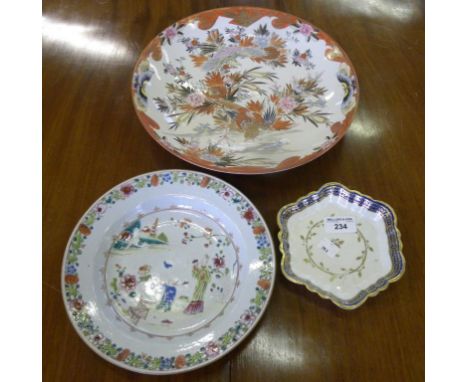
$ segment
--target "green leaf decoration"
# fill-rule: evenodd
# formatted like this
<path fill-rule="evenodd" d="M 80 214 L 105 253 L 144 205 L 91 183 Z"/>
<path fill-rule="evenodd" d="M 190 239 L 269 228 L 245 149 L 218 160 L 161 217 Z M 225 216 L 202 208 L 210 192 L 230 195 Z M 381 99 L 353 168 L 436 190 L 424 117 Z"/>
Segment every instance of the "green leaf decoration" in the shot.
<path fill-rule="evenodd" d="M 114 277 L 111 282 L 111 286 L 112 290 L 116 293 L 118 292 L 117 279 L 118 278 Z"/>
<path fill-rule="evenodd" d="M 165 243 L 169 242 L 168 241 L 168 239 L 166 235 L 163 232 L 161 233 L 157 236 L 157 239 Z"/>
<path fill-rule="evenodd" d="M 86 216 L 84 220 L 86 225 L 90 226 L 94 223 L 96 216 L 95 212 L 93 211 Z"/>
<path fill-rule="evenodd" d="M 68 262 L 72 264 L 76 262 L 77 262 L 78 259 L 76 254 L 75 253 L 71 253 L 73 254 L 70 254 L 68 258 Z"/>
<path fill-rule="evenodd" d="M 161 364 L 161 359 L 159 358 L 153 358 L 148 364 L 148 369 L 151 370 L 159 369 Z"/>
<path fill-rule="evenodd" d="M 309 258 L 305 258 L 302 260 L 306 263 L 310 263 L 310 259 Z"/>

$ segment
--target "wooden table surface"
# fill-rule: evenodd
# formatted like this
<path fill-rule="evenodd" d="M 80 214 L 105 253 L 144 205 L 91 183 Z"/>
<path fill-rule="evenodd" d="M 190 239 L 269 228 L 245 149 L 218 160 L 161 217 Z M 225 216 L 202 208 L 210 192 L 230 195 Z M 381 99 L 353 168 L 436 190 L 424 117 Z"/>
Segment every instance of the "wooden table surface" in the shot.
<path fill-rule="evenodd" d="M 421 381 L 424 377 L 424 13 L 423 1 L 385 0 L 249 1 L 105 1 L 46 1 L 43 5 L 44 26 L 43 49 L 43 163 L 44 169 L 43 224 L 43 372 L 45 381 L 141 381 L 145 380 L 214 381 Z M 78 337 L 67 318 L 60 291 L 60 274 L 63 251 L 73 227 L 82 214 L 102 193 L 125 179 L 153 170 L 177 168 L 201 170 L 172 156 L 151 139 L 140 124 L 133 109 L 129 88 L 133 66 L 140 52 L 156 33 L 177 20 L 201 10 L 232 5 L 249 5 L 273 8 L 301 16 L 326 31 L 340 43 L 354 63 L 360 81 L 361 95 L 358 113 L 346 137 L 326 155 L 297 169 L 273 175 L 257 176 L 214 174 L 237 187 L 255 203 L 265 218 L 273 235 L 277 234 L 276 213 L 280 207 L 330 181 L 336 181 L 391 204 L 398 214 L 407 265 L 406 273 L 401 280 L 356 310 L 347 312 L 287 281 L 279 271 L 271 302 L 262 320 L 253 333 L 233 352 L 206 368 L 172 377 L 158 377 L 139 375 L 113 366 L 92 352 Z"/>

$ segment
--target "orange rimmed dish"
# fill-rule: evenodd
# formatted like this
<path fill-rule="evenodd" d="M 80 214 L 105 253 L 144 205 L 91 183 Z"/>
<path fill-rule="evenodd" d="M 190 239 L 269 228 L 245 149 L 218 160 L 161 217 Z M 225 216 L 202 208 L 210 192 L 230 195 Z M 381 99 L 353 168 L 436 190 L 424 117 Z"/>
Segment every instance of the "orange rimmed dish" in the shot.
<path fill-rule="evenodd" d="M 356 73 L 348 57 L 335 41 L 312 24 L 295 16 L 274 10 L 251 7 L 229 7 L 201 12 L 176 22 L 157 35 L 143 51 L 135 66 L 132 85 L 133 102 L 139 119 L 152 138 L 173 154 L 193 164 L 216 171 L 244 174 L 260 174 L 278 172 L 302 165 L 325 153 L 343 137 L 351 123 L 357 107 L 359 91 Z"/>

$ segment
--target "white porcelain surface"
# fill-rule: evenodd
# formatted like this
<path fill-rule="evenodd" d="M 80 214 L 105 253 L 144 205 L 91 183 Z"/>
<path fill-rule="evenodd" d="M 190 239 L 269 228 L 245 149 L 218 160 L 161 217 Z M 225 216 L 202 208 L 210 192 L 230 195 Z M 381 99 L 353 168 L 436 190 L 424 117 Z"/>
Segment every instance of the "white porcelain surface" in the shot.
<path fill-rule="evenodd" d="M 219 171 L 251 174 L 274 172 L 301 165 L 324 153 L 342 137 L 351 121 L 357 105 L 358 93 L 357 78 L 351 63 L 340 47 L 325 33 L 306 21 L 294 16 L 273 10 L 244 7 L 234 7 L 206 11 L 179 21 L 162 31 L 143 52 L 135 68 L 133 86 L 133 100 L 140 119 L 152 137 L 173 153 L 190 162 Z"/>
<path fill-rule="evenodd" d="M 296 203 L 283 207 L 277 217 L 281 230 L 279 235 L 283 251 L 282 270 L 286 277 L 294 282 L 303 284 L 323 297 L 329 298 L 340 307 L 348 309 L 354 308 L 362 304 L 369 295 L 373 295 L 401 276 L 404 270 L 404 259 L 401 253 L 401 243 L 396 225 L 396 218 L 390 206 L 348 189 L 336 183 L 323 186 L 320 190 L 300 199 Z M 348 218 L 356 226 L 354 231 L 343 233 L 347 229 L 328 231 L 326 225 L 326 218 Z"/>
<path fill-rule="evenodd" d="M 226 354 L 248 334 L 262 315 L 270 296 L 274 280 L 275 263 L 272 242 L 268 229 L 261 216 L 248 199 L 233 187 L 216 178 L 196 172 L 173 170 L 145 174 L 127 181 L 115 187 L 98 200 L 82 218 L 73 232 L 64 257 L 62 284 L 67 311 L 78 333 L 91 348 L 109 361 L 127 369 L 144 373 L 161 374 L 180 372 L 203 366 Z"/>

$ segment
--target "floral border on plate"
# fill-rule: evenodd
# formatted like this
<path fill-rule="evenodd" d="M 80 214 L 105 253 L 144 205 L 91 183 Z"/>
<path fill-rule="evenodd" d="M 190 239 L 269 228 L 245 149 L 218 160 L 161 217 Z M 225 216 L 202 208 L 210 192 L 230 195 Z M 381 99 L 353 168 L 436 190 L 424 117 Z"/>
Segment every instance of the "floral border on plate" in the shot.
<path fill-rule="evenodd" d="M 67 311 L 74 327 L 86 341 L 88 345 L 100 355 L 116 364 L 122 363 L 122 367 L 128 366 L 133 370 L 151 374 L 187 371 L 211 362 L 228 353 L 258 322 L 265 309 L 271 295 L 274 279 L 275 260 L 273 246 L 269 239 L 268 229 L 250 201 L 236 189 L 215 177 L 196 172 L 180 170 L 170 170 L 148 173 L 129 180 L 113 188 L 96 202 L 91 207 L 80 220 L 66 248 L 62 270 L 62 292 Z M 180 184 L 214 190 L 214 194 L 230 203 L 237 206 L 237 211 L 252 229 L 252 233 L 256 239 L 259 258 L 262 262 L 260 273 L 255 289 L 255 295 L 250 301 L 250 305 L 225 333 L 195 352 L 177 356 L 167 355 L 152 355 L 134 352 L 130 349 L 122 347 L 103 335 L 86 310 L 86 302 L 80 292 L 79 277 L 79 258 L 86 245 L 86 239 L 93 233 L 93 225 L 111 208 L 120 201 L 129 198 L 143 188 L 163 186 L 165 184 Z"/>

